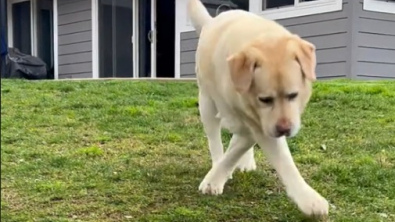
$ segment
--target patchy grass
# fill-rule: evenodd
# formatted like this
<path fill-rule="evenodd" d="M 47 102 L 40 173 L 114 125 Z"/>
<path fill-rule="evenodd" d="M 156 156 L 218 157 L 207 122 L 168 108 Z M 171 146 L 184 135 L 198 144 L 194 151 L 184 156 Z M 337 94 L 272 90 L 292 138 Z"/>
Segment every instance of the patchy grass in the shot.
<path fill-rule="evenodd" d="M 282 186 L 261 152 L 257 152 L 258 171 L 244 174 L 237 172 L 226 185 L 223 195 L 217 197 L 201 195 L 198 191 L 198 185 L 210 168 L 210 160 L 206 140 L 198 117 L 196 83 L 127 81 L 101 81 L 37 82 L 1 80 L 1 220 L 9 222 L 24 221 L 56 222 L 71 221 L 165 221 L 179 222 L 198 221 L 302 221 L 303 217 L 295 205 L 287 199 Z M 304 127 L 296 138 L 290 140 L 290 147 L 299 168 L 306 180 L 333 204 L 330 213 L 330 221 L 395 221 L 395 82 L 354 82 L 340 80 L 316 83 L 313 96 L 303 118 Z M 223 136 L 227 144 L 230 136 L 224 131 Z"/>

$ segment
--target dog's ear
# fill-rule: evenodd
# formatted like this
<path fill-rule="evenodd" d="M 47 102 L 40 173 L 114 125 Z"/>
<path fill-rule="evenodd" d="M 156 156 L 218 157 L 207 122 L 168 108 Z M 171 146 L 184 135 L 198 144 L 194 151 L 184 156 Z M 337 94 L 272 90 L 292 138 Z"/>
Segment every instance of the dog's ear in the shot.
<path fill-rule="evenodd" d="M 227 61 L 229 65 L 230 73 L 232 81 L 236 89 L 239 93 L 243 93 L 247 92 L 250 88 L 253 80 L 253 73 L 255 69 L 256 69 L 258 65 L 256 61 L 249 55 L 244 51 L 240 52 L 232 55 L 227 58 Z"/>
<path fill-rule="evenodd" d="M 296 43 L 296 44 L 294 48 L 297 62 L 299 63 L 304 74 L 306 78 L 312 81 L 316 81 L 316 48 L 313 44 L 298 37 L 297 36 Z"/>

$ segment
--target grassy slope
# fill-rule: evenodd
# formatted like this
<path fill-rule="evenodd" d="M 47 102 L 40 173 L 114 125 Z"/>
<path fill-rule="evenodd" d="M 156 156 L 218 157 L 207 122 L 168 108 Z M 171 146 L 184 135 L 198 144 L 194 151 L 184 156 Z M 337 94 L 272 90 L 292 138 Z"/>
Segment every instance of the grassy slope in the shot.
<path fill-rule="evenodd" d="M 258 171 L 245 174 L 237 172 L 227 184 L 223 195 L 218 197 L 200 195 L 197 189 L 200 182 L 208 171 L 211 163 L 196 104 L 197 87 L 195 83 L 111 81 L 54 82 L 1 81 L 1 221 L 174 221 L 299 221 L 303 218 L 296 207 L 287 199 L 279 181 L 259 150 L 257 154 Z M 298 136 L 289 142 L 296 162 L 305 179 L 334 205 L 330 213 L 331 221 L 395 221 L 395 82 L 361 83 L 344 81 L 316 83 L 314 95 L 303 118 L 304 126 Z M 228 144 L 229 135 L 224 132 L 223 136 Z M 319 149 L 323 143 L 327 146 L 326 150 Z"/>

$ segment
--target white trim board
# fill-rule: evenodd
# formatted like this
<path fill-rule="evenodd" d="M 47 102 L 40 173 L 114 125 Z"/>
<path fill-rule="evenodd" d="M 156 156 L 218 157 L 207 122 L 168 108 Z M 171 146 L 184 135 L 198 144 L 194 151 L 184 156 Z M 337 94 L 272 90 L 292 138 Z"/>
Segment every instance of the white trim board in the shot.
<path fill-rule="evenodd" d="M 178 79 L 180 78 L 180 67 L 181 69 L 180 62 L 180 54 L 181 56 L 180 47 L 181 41 L 180 37 L 182 32 L 191 31 L 195 30 L 192 26 L 188 26 L 187 19 L 188 17 L 186 9 L 188 0 L 178 0 L 176 1 L 176 5 L 175 14 L 176 12 L 175 19 L 175 49 L 175 78 Z"/>
<path fill-rule="evenodd" d="M 181 78 L 181 57 L 180 59 L 181 53 L 180 49 L 181 41 L 181 32 L 178 31 L 176 27 L 175 40 L 175 70 L 175 74 L 174 78 L 178 79 Z"/>
<path fill-rule="evenodd" d="M 378 12 L 395 14 L 395 1 L 390 2 L 392 1 L 376 0 L 364 0 L 363 3 L 363 10 L 370 11 Z"/>
<path fill-rule="evenodd" d="M 9 0 L 7 0 L 7 29 L 8 37 L 7 35 L 8 41 L 8 45 L 9 47 L 13 47 L 13 24 L 12 7 L 12 2 Z"/>
<path fill-rule="evenodd" d="M 151 0 L 151 30 L 149 35 L 151 36 L 151 45 L 150 43 L 151 49 L 151 73 L 150 77 L 152 78 L 156 78 L 157 76 L 157 29 L 156 25 L 157 17 L 157 0 Z M 137 20 L 138 21 L 134 23 L 136 23 L 139 21 Z"/>
<path fill-rule="evenodd" d="M 133 18 L 131 18 L 133 22 L 133 34 L 131 37 L 132 49 L 133 51 L 132 56 L 133 62 L 132 60 L 133 66 L 133 78 L 139 78 L 139 59 L 140 61 L 139 54 L 139 23 L 138 25 L 139 17 L 139 5 L 141 0 L 134 0 L 133 3 Z"/>
<path fill-rule="evenodd" d="M 54 53 L 53 51 L 54 63 L 54 79 L 59 79 L 59 47 L 58 24 L 58 0 L 53 0 L 53 26 L 54 31 L 53 34 L 54 34 L 53 39 Z"/>
<path fill-rule="evenodd" d="M 32 0 L 30 1 L 31 11 L 31 27 L 32 45 L 32 55 L 34 56 L 38 56 L 38 47 L 37 49 L 38 43 L 37 38 L 38 38 L 37 34 L 38 36 L 37 28 L 38 30 L 37 22 L 38 24 L 37 17 L 37 0 Z"/>
<path fill-rule="evenodd" d="M 92 23 L 92 78 L 94 79 L 98 79 L 99 77 L 99 38 L 99 18 L 98 13 L 99 15 L 98 8 L 99 3 L 98 0 L 91 0 L 92 6 L 91 4 L 92 10 L 91 9 Z"/>

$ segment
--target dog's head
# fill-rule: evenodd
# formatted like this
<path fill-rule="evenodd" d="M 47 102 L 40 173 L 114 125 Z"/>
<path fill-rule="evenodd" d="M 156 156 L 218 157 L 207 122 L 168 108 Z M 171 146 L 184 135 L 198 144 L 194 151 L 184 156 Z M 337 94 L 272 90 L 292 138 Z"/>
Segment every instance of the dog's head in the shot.
<path fill-rule="evenodd" d="M 301 116 L 311 96 L 311 84 L 316 78 L 315 67 L 316 69 L 316 61 L 315 46 L 295 35 L 279 38 L 262 38 L 253 42 L 239 52 L 228 57 L 228 61 L 232 80 L 236 91 L 240 93 L 259 119 L 259 124 L 264 132 L 271 137 L 294 136 L 298 133 L 301 125 Z"/>

